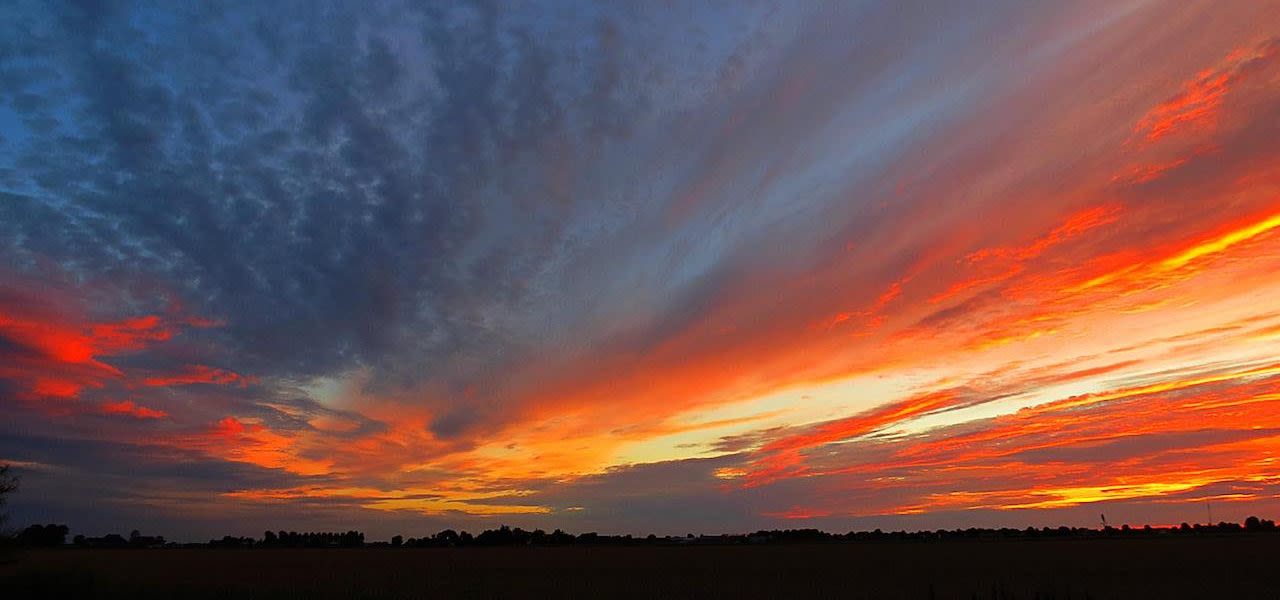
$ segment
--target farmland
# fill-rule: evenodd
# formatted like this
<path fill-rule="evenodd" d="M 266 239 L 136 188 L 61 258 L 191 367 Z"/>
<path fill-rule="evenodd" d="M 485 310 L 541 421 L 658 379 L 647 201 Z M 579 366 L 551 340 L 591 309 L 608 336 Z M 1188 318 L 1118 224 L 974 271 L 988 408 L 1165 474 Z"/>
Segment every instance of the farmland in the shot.
<path fill-rule="evenodd" d="M 789 597 L 850 598 L 1269 598 L 1280 588 L 1274 565 L 1280 553 L 1280 536 L 1243 534 L 1231 536 L 1090 539 L 899 541 L 830 544 L 691 546 L 621 546 L 297 549 L 118 549 L 57 548 L 21 550 L 0 567 L 0 582 L 7 598 L 412 598 L 437 597 L 484 598 L 539 597 L 701 598 L 706 597 L 770 598 Z"/>

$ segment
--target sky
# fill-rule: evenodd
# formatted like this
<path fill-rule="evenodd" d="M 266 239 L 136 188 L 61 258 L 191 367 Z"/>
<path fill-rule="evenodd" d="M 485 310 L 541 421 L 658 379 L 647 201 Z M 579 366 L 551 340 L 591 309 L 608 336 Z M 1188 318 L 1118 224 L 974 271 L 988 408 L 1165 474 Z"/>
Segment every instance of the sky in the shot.
<path fill-rule="evenodd" d="M 1280 515 L 1280 1 L 1267 0 L 700 2 L 16 2 L 0 7 L 0 454 L 22 478 L 9 523 L 57 522 L 91 535 L 136 529 L 187 541 L 276 530 L 363 530 L 373 538 L 510 525 L 621 534 L 752 531 L 763 528 L 904 529 L 1117 523 L 1162 525 Z"/>

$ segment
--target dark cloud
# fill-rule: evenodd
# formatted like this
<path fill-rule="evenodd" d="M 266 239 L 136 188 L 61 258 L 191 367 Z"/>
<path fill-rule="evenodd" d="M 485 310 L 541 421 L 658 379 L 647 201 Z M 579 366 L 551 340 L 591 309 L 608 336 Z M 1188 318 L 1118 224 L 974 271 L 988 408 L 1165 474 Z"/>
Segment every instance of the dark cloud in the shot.
<path fill-rule="evenodd" d="M 762 507 L 787 500 L 785 494 L 763 498 L 748 491 L 733 488 L 713 475 L 718 468 L 740 464 L 744 457 L 738 455 L 727 455 L 715 458 L 679 460 L 614 468 L 603 474 L 581 478 L 573 482 L 539 490 L 531 499 L 557 508 L 555 519 L 581 531 L 596 529 L 635 533 L 682 534 L 691 531 L 735 531 L 755 525 L 761 526 L 772 521 L 761 516 Z M 652 530 L 656 523 L 661 525 L 659 530 Z"/>
<path fill-rule="evenodd" d="M 466 356 L 494 357 L 496 339 L 481 323 L 486 312 L 510 310 L 551 250 L 560 217 L 525 218 L 514 195 L 549 195 L 547 184 L 502 172 L 505 166 L 554 139 L 595 134 L 596 124 L 575 122 L 575 105 L 597 106 L 590 95 L 612 95 L 614 75 L 589 64 L 562 73 L 570 48 L 554 47 L 535 31 L 556 23 L 512 24 L 489 5 L 417 10 L 338 3 L 264 12 L 202 8 L 155 11 L 129 5 L 33 6 L 30 21 L 53 21 L 51 51 L 36 56 L 16 40 L 6 53 L 22 57 L 9 77 L 52 67 L 62 76 L 58 86 L 29 86 L 8 105 L 27 119 L 47 117 L 62 122 L 57 134 L 32 140 L 19 160 L 29 168 L 25 199 L 0 205 L 15 259 L 51 258 L 72 271 L 131 280 L 161 278 L 196 312 L 226 320 L 227 359 L 242 369 L 285 375 L 317 375 L 362 363 L 382 368 L 384 383 L 449 373 L 449 363 Z M 416 356 L 412 364 L 387 361 L 389 354 Z M 626 103 L 605 109 L 625 121 Z"/>

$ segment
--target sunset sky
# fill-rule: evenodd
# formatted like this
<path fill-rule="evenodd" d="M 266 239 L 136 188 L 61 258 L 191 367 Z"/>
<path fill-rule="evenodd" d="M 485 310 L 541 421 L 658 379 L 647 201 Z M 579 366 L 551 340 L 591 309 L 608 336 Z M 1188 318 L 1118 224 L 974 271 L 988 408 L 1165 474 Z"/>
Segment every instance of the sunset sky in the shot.
<path fill-rule="evenodd" d="M 326 3 L 99 3 L 88 7 L 34 0 L 0 6 L 0 458 L 22 476 L 9 525 L 56 521 L 88 535 L 139 529 L 181 540 L 282 529 L 362 529 L 373 537 L 509 525 L 607 533 L 670 534 L 804 527 L 833 530 L 1045 525 L 1158 524 L 1280 516 L 1280 2 L 1271 0 L 1081 1 Z"/>

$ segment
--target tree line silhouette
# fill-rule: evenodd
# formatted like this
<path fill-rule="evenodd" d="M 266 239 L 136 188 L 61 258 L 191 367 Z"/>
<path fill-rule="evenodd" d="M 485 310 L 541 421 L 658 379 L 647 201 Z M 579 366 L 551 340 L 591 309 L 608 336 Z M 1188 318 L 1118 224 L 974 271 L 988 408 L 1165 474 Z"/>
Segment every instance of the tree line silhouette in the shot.
<path fill-rule="evenodd" d="M 203 543 L 168 543 L 163 536 L 145 536 L 135 529 L 127 538 L 116 533 L 94 538 L 76 534 L 71 546 L 90 548 L 347 548 L 370 547 L 419 548 L 519 546 L 611 545 L 674 545 L 797 544 L 902 541 L 922 542 L 969 539 L 1026 539 L 1140 537 L 1163 537 L 1272 533 L 1279 531 L 1274 521 L 1251 516 L 1242 523 L 1192 524 L 1185 523 L 1172 527 L 1105 526 L 1101 529 L 1076 527 L 978 528 L 913 531 L 853 531 L 842 534 L 813 529 L 762 530 L 747 534 L 664 536 L 603 535 L 593 532 L 573 534 L 557 529 L 549 533 L 539 528 L 531 531 L 505 525 L 473 535 L 466 531 L 447 529 L 431 535 L 406 538 L 397 534 L 388 542 L 367 542 L 360 531 L 324 532 L 265 531 L 262 538 L 226 536 Z M 61 547 L 67 545 L 68 526 L 59 524 L 34 524 L 7 540 L 7 544 L 22 547 Z"/>

